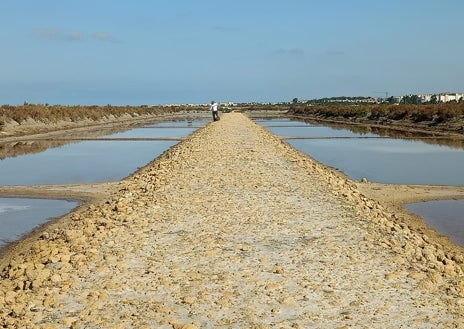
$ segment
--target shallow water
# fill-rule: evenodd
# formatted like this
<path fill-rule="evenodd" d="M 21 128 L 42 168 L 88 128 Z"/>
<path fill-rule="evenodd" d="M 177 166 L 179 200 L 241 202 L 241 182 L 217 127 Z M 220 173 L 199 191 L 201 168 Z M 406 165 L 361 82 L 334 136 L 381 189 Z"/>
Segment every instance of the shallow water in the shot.
<path fill-rule="evenodd" d="M 427 224 L 441 233 L 449 237 L 454 242 L 463 246 L 464 246 L 464 200 L 442 200 L 436 201 L 414 203 L 405 205 L 405 209 L 422 217 Z"/>
<path fill-rule="evenodd" d="M 287 118 L 280 118 L 276 119 L 255 119 L 254 122 L 260 125 L 262 125 L 268 127 L 276 127 L 280 126 L 293 127 L 315 127 L 312 123 L 295 120 L 291 120 Z"/>
<path fill-rule="evenodd" d="M 269 126 L 270 131 L 277 135 L 289 137 L 296 137 L 319 138 L 338 138 L 342 137 L 346 138 L 359 137 L 380 137 L 372 133 L 358 133 L 345 129 L 336 129 L 328 127 L 320 126 L 314 126 L 310 125 L 304 126 L 292 125 L 291 127 L 285 126 Z"/>
<path fill-rule="evenodd" d="M 445 146 L 433 145 L 417 141 L 394 139 L 321 139 L 315 140 L 301 139 L 287 140 L 292 146 L 307 153 L 320 162 L 339 169 L 355 180 L 359 180 L 364 177 L 371 181 L 383 183 L 406 184 L 447 185 L 459 186 L 464 184 L 464 176 L 462 172 L 464 161 L 464 150 L 455 149 Z"/>
<path fill-rule="evenodd" d="M 54 184 L 89 183 L 111 181 L 116 181 L 128 176 L 139 168 L 144 166 L 149 162 L 153 160 L 166 150 L 176 144 L 176 141 L 85 141 L 77 143 L 67 144 L 57 148 L 51 148 L 36 154 L 29 154 L 12 158 L 7 158 L 0 161 L 0 185 L 31 185 Z"/>
<path fill-rule="evenodd" d="M 342 171 L 354 180 L 359 180 L 364 177 L 371 181 L 383 183 L 406 184 L 448 185 L 458 186 L 464 185 L 464 175 L 462 175 L 462 167 L 464 163 L 464 149 L 460 147 L 434 144 L 430 139 L 422 140 L 418 137 L 414 139 L 389 138 L 384 131 L 382 136 L 358 127 L 352 130 L 341 127 L 328 127 L 317 125 L 312 125 L 306 122 L 302 122 L 298 125 L 298 121 L 280 118 L 275 121 L 269 119 L 255 122 L 265 125 L 272 133 L 285 137 L 292 136 L 287 142 L 296 148 L 310 155 L 318 161 Z M 307 126 L 300 126 L 303 123 Z"/>
<path fill-rule="evenodd" d="M 193 120 L 173 121 L 167 121 L 159 122 L 151 124 L 144 126 L 147 128 L 153 127 L 154 128 L 162 128 L 183 127 L 201 127 L 206 125 L 211 120 L 205 119 L 191 119 Z"/>
<path fill-rule="evenodd" d="M 136 128 L 127 131 L 113 134 L 105 136 L 105 138 L 159 138 L 176 138 L 180 139 L 193 133 L 197 129 L 190 127 L 175 127 L 165 128 L 149 126 L 150 127 Z"/>
<path fill-rule="evenodd" d="M 4 246 L 7 242 L 18 239 L 24 234 L 31 231 L 36 227 L 44 223 L 51 218 L 58 217 L 63 215 L 69 212 L 79 204 L 78 202 L 61 200 L 37 199 L 13 198 L 0 198 L 0 247 Z"/>

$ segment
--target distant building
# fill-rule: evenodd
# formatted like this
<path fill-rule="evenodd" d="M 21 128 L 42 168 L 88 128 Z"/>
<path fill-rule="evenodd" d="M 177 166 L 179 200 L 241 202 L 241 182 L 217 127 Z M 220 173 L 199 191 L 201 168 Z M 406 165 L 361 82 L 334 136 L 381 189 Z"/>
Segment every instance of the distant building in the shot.
<path fill-rule="evenodd" d="M 421 101 L 421 103 L 426 103 L 431 101 L 432 97 L 435 94 L 422 94 L 418 95 Z"/>
<path fill-rule="evenodd" d="M 464 93 L 456 93 L 444 92 L 446 93 L 432 94 L 420 94 L 418 95 L 422 103 L 427 103 L 432 101 L 435 96 L 436 101 L 445 103 L 454 101 L 458 102 L 462 99 L 464 99 Z"/>
<path fill-rule="evenodd" d="M 464 95 L 463 93 L 443 93 L 438 95 L 437 94 L 438 101 L 441 102 L 445 102 L 458 101 L 462 99 Z"/>

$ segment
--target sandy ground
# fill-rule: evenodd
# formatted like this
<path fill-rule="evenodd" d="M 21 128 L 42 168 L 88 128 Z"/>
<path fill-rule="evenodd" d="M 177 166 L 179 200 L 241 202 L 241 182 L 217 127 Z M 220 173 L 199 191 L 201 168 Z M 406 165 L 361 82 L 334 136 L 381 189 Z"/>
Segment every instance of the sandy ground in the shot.
<path fill-rule="evenodd" d="M 7 328 L 350 328 L 463 328 L 464 300 L 464 260 L 462 249 L 445 243 L 412 223 L 410 216 L 395 206 L 396 200 L 380 202 L 366 193 L 379 193 L 380 186 L 356 183 L 321 165 L 238 113 L 223 114 L 221 121 L 209 124 L 130 177 L 118 183 L 95 187 L 95 195 L 83 195 L 82 199 L 93 199 L 70 214 L 36 232 L 14 247 L 0 262 L 0 326 Z M 47 186 L 48 190 L 59 191 L 59 187 Z M 88 193 L 75 186 L 75 193 Z M 409 194 L 411 187 L 401 187 Z"/>

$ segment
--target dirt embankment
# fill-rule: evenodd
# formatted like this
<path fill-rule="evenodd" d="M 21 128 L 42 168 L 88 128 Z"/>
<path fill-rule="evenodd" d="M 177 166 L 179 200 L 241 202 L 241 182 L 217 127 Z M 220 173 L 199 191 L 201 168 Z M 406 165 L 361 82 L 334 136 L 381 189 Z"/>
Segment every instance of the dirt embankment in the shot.
<path fill-rule="evenodd" d="M 12 120 L 6 120 L 0 132 L 0 142 L 8 142 L 18 140 L 31 140 L 43 138 L 51 138 L 56 136 L 65 137 L 82 136 L 82 132 L 96 136 L 107 134 L 114 130 L 125 129 L 142 124 L 147 124 L 159 121 L 168 120 L 185 119 L 191 117 L 203 116 L 205 114 L 198 111 L 179 111 L 171 111 L 142 115 L 134 115 L 129 113 L 123 114 L 117 117 L 113 116 L 107 116 L 99 119 L 83 118 L 77 121 L 67 120 L 59 120 L 54 122 L 50 122 L 46 120 L 41 120 L 27 119 L 20 123 Z"/>
<path fill-rule="evenodd" d="M 428 328 L 463 328 L 464 300 L 464 261 L 461 250 L 451 249 L 407 223 L 404 215 L 361 193 L 354 182 L 321 165 L 238 113 L 231 113 L 201 129 L 128 178 L 109 188 L 102 197 L 83 206 L 32 236 L 1 261 L 0 302 L 0 325 L 7 328 L 27 327 L 48 328 L 102 328 L 115 327 L 160 328 L 313 328 L 384 328 L 387 322 L 389 327 Z"/>
<path fill-rule="evenodd" d="M 289 109 L 288 114 L 302 118 L 331 123 L 358 125 L 367 125 L 379 129 L 386 128 L 392 131 L 408 132 L 416 134 L 421 133 L 431 136 L 442 136 L 454 138 L 464 139 L 464 105 L 460 104 L 436 104 L 434 105 L 404 105 L 350 106 L 345 105 L 333 106 L 327 106 L 319 105 L 300 107 L 294 107 Z"/>
<path fill-rule="evenodd" d="M 41 152 L 51 147 L 57 147 L 75 141 L 95 138 L 119 132 L 139 126 L 169 120 L 192 120 L 205 117 L 210 112 L 192 111 L 178 111 L 173 113 L 169 112 L 144 115 L 123 114 L 118 117 L 110 116 L 96 120 L 88 118 L 76 121 L 66 120 L 54 122 L 49 122 L 29 119 L 19 124 L 13 121 L 7 121 L 0 132 L 0 159 L 31 153 Z"/>

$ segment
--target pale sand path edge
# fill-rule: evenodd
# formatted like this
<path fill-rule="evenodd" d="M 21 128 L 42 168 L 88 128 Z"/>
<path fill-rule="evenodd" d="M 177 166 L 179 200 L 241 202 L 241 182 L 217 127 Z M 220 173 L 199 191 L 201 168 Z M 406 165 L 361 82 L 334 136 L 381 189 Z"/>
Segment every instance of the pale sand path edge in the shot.
<path fill-rule="evenodd" d="M 209 124 L 136 173 L 112 187 L 109 196 L 85 205 L 53 224 L 42 234 L 25 241 L 27 248 L 15 255 L 10 255 L 1 273 L 0 290 L 0 325 L 5 327 L 84 328 L 383 328 L 462 328 L 464 304 L 463 258 L 461 253 L 443 250 L 443 246 L 408 226 L 399 215 L 360 193 L 353 182 L 336 174 L 295 149 L 239 113 L 222 114 L 221 121 Z"/>

